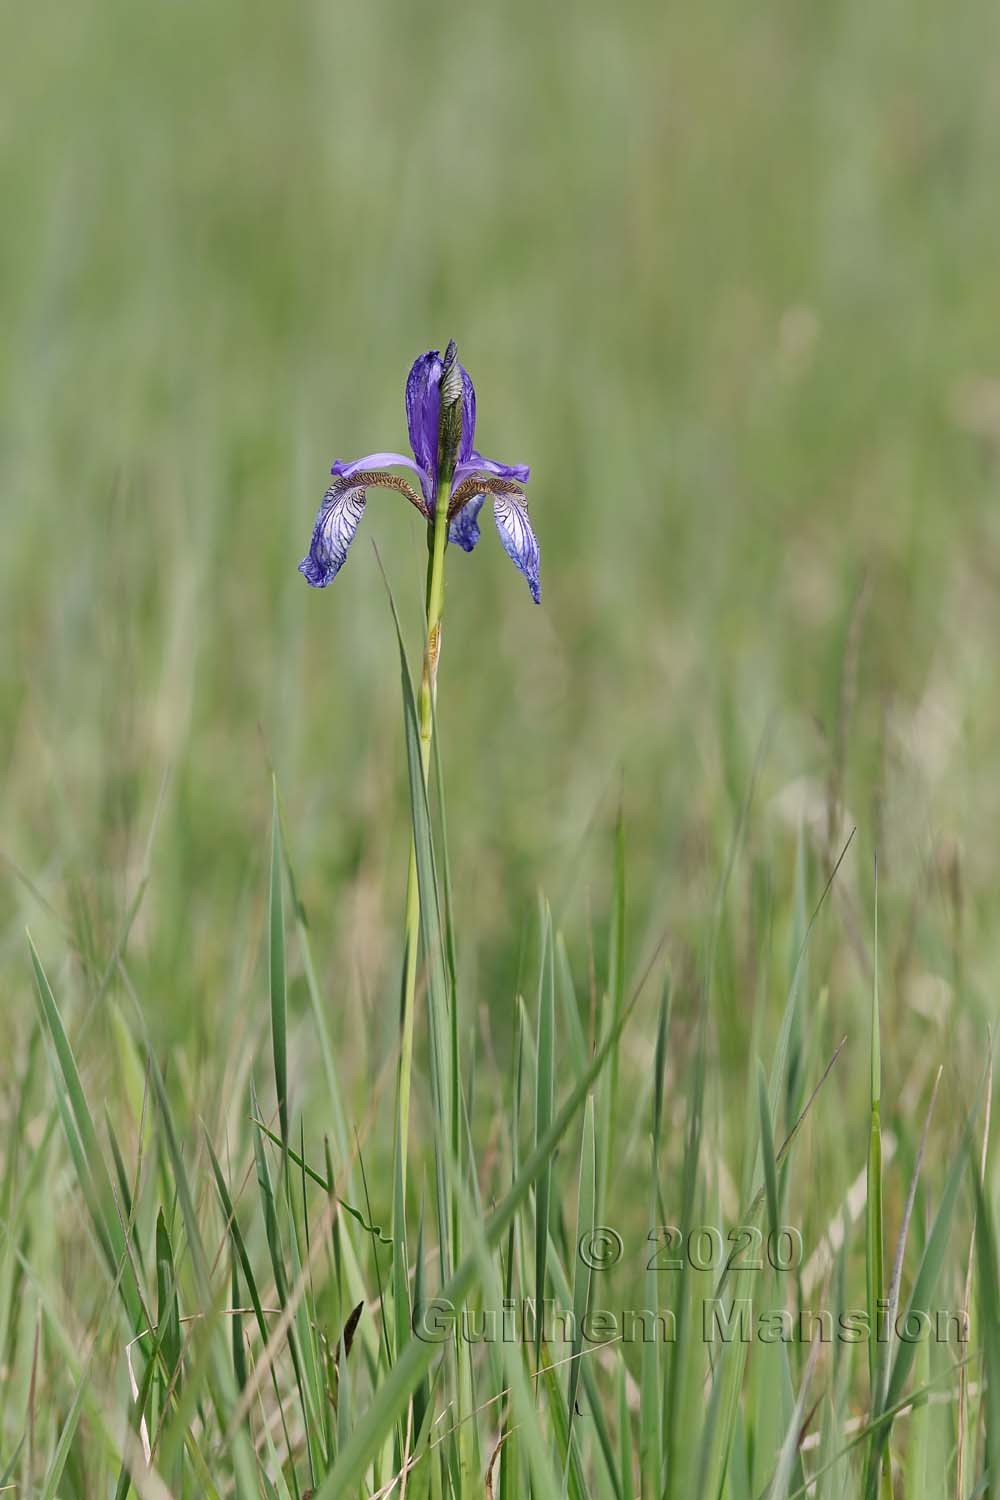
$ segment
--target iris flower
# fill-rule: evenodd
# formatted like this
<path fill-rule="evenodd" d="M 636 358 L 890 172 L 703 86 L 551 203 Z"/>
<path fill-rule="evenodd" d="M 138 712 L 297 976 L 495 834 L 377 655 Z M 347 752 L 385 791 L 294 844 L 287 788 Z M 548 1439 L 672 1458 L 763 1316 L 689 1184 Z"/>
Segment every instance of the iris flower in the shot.
<path fill-rule="evenodd" d="M 480 539 L 479 515 L 488 495 L 492 498 L 494 518 L 503 548 L 526 580 L 535 603 L 540 601 L 539 546 L 532 529 L 523 488 L 531 472 L 526 465 L 507 465 L 483 457 L 475 448 L 476 399 L 472 379 L 458 361 L 453 341 L 443 356 L 436 349 L 419 356 L 412 366 L 406 383 L 405 404 L 412 458 L 397 452 L 377 452 L 350 462 L 336 461 L 331 468 L 333 479 L 319 509 L 308 554 L 298 568 L 313 587 L 326 587 L 340 571 L 363 514 L 368 488 L 381 487 L 398 491 L 422 514 L 432 531 L 439 494 L 448 494 L 449 540 L 470 553 Z M 448 452 L 447 423 L 442 421 L 442 388 L 447 411 L 450 402 L 461 415 L 453 451 Z M 402 466 L 414 472 L 419 480 L 419 492 L 392 470 Z"/>

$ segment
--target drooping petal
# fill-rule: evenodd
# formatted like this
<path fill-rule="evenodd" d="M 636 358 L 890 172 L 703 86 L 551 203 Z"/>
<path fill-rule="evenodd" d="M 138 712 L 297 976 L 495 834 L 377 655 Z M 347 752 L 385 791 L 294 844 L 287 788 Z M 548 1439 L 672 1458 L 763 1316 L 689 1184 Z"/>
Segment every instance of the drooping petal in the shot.
<path fill-rule="evenodd" d="M 367 489 L 376 486 L 400 492 L 427 521 L 431 514 L 425 501 L 403 477 L 383 469 L 359 468 L 358 463 L 346 464 L 334 464 L 334 482 L 326 492 L 317 517 L 309 553 L 298 568 L 313 587 L 326 587 L 341 569 L 364 510 Z M 398 454 L 369 456 L 398 460 Z"/>
<path fill-rule="evenodd" d="M 440 351 L 432 350 L 418 357 L 411 368 L 407 379 L 405 397 L 407 421 L 410 443 L 418 466 L 429 476 L 432 486 L 436 485 L 440 413 L 440 386 L 442 363 Z"/>
<path fill-rule="evenodd" d="M 513 493 L 501 493 L 494 496 L 493 508 L 495 521 L 502 544 L 508 555 L 526 579 L 533 599 L 536 604 L 540 602 L 540 582 L 539 577 L 540 549 L 529 520 L 527 505 L 524 499 Z"/>
<path fill-rule="evenodd" d="M 345 562 L 349 545 L 353 539 L 365 509 L 365 486 L 339 477 L 327 490 L 318 512 L 308 554 L 299 565 L 299 570 L 312 587 L 322 588 L 330 584 Z"/>
<path fill-rule="evenodd" d="M 479 541 L 481 533 L 478 521 L 478 517 L 486 498 L 485 494 L 480 493 L 465 503 L 449 526 L 449 540 L 467 552 L 471 552 Z"/>
<path fill-rule="evenodd" d="M 488 474 L 526 484 L 530 476 L 530 467 L 526 465 L 506 465 L 484 457 L 473 450 L 456 468 L 454 479 L 456 484 L 477 474 Z"/>

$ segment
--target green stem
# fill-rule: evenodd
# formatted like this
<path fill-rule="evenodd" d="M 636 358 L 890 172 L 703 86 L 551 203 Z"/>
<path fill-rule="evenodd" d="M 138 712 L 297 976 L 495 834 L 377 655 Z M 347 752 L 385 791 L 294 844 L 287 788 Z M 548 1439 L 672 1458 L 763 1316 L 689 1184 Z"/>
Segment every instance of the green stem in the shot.
<path fill-rule="evenodd" d="M 439 482 L 433 528 L 430 538 L 426 593 L 426 634 L 418 709 L 421 762 L 425 789 L 429 779 L 438 660 L 440 655 L 444 586 L 444 561 L 448 538 L 448 507 L 452 480 L 448 476 Z M 402 1173 L 405 1180 L 414 1029 L 415 996 L 419 947 L 420 903 L 415 844 L 411 838 L 406 901 L 405 969 L 398 1097 L 398 1118 Z"/>

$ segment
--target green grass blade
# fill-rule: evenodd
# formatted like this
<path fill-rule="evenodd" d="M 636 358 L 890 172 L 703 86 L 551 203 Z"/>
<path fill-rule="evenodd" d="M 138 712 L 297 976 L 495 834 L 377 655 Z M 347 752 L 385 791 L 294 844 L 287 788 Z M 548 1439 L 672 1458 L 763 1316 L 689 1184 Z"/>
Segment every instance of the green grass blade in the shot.
<path fill-rule="evenodd" d="M 29 933 L 28 941 L 40 1011 L 55 1052 L 58 1069 L 54 1074 L 64 1126 L 85 1197 L 112 1276 L 117 1278 L 119 1269 L 128 1258 L 123 1228 L 115 1204 L 111 1182 L 72 1050 L 51 987 Z M 118 1282 L 134 1333 L 142 1330 L 142 1314 L 138 1290 L 127 1268 Z"/>
<path fill-rule="evenodd" d="M 659 1341 L 654 1338 L 643 1341 L 641 1352 L 639 1437 L 641 1489 L 643 1500 L 658 1500 L 663 1488 L 664 1455 L 663 1404 L 663 1384 Z M 660 1221 L 660 1155 L 663 1118 L 663 1097 L 672 994 L 668 980 L 662 987 L 653 1064 L 653 1088 L 650 1144 L 649 1225 Z M 660 1273 L 656 1255 L 648 1255 L 646 1264 L 645 1283 L 646 1307 L 655 1311 L 660 1305 L 659 1287 Z"/>
<path fill-rule="evenodd" d="M 797 1399 L 783 1440 L 771 1486 L 768 1492 L 768 1500 L 788 1500 L 790 1486 L 792 1482 L 799 1451 L 800 1440 L 812 1378 L 821 1347 L 817 1340 L 812 1345 Z"/>
<path fill-rule="evenodd" d="M 584 1320 L 589 1309 L 591 1286 L 591 1269 L 579 1249 L 583 1235 L 592 1231 L 595 1225 L 596 1201 L 596 1152 L 593 1096 L 588 1096 L 585 1106 L 580 1157 L 576 1234 L 573 1244 L 573 1297 L 574 1335 L 572 1340 L 567 1399 L 570 1440 L 572 1435 L 581 1370 Z"/>
<path fill-rule="evenodd" d="M 917 1326 L 910 1320 L 933 1319 L 934 1294 L 942 1269 L 951 1231 L 951 1226 L 966 1158 L 968 1135 L 967 1128 L 962 1143 L 952 1163 L 903 1317 L 903 1326 Z M 884 1407 L 877 1415 L 881 1418 L 901 1401 L 917 1349 L 915 1341 L 900 1339 L 892 1367 Z M 891 1424 L 886 1421 L 879 1426 L 874 1446 L 879 1458 L 887 1446 Z M 873 1469 L 869 1471 L 869 1495 L 875 1495 Z"/>
<path fill-rule="evenodd" d="M 451 1004 L 446 974 L 440 903 L 429 804 L 423 776 L 417 708 L 397 609 L 390 589 L 389 601 L 396 634 L 399 656 L 413 841 L 418 878 L 421 942 L 427 973 L 428 1052 L 432 1102 L 438 1127 L 435 1168 L 439 1238 L 443 1275 L 447 1275 L 451 1266 L 451 1244 L 455 1218 L 442 1157 L 443 1143 L 454 1140 L 455 1130 L 451 1087 L 456 1061 L 449 1041 L 451 1034 Z"/>
<path fill-rule="evenodd" d="M 181 1359 L 181 1341 L 180 1314 L 173 1251 L 165 1219 L 161 1208 L 157 1214 L 155 1242 L 156 1246 L 157 1293 L 157 1334 L 164 1361 L 168 1383 L 174 1381 Z"/>
<path fill-rule="evenodd" d="M 545 906 L 542 913 L 542 936 L 539 983 L 535 1112 L 535 1145 L 543 1140 L 551 1124 L 554 1102 L 554 977 L 551 915 Z M 540 1171 L 536 1187 L 535 1207 L 535 1272 L 534 1291 L 537 1307 L 543 1306 L 549 1231 L 549 1215 L 552 1173 L 551 1160 L 547 1160 Z M 541 1319 L 536 1321 L 535 1355 L 536 1364 L 540 1361 Z"/>
<path fill-rule="evenodd" d="M 571 1054 L 575 1075 L 579 1076 L 585 1067 L 587 1059 L 587 1047 L 579 1011 L 579 1006 L 565 941 L 561 933 L 557 933 L 555 940 L 556 993 L 560 1004 L 559 1009 L 564 1028 L 563 1034 Z"/>
<path fill-rule="evenodd" d="M 607 1025 L 613 1029 L 621 1012 L 625 994 L 625 950 L 626 882 L 624 820 L 623 809 L 619 803 L 615 832 L 615 854 L 612 917 L 609 952 L 608 993 L 610 1009 Z M 598 1185 L 598 1212 L 603 1214 L 614 1151 L 614 1139 L 617 1123 L 619 1061 L 616 1053 L 612 1053 L 608 1069 L 600 1089 L 600 1113 Z"/>
<path fill-rule="evenodd" d="M 771 1116 L 766 1077 L 763 1065 L 758 1058 L 758 1102 L 760 1133 L 760 1148 L 763 1167 L 769 1228 L 772 1235 L 776 1235 L 780 1222 L 777 1168 L 775 1158 Z"/>
<path fill-rule="evenodd" d="M 866 1286 L 867 1312 L 871 1327 L 877 1327 L 884 1286 L 883 1243 L 881 1128 L 880 1122 L 881 1070 L 878 965 L 878 900 L 876 863 L 874 960 L 869 1063 L 869 1140 L 867 1165 L 866 1236 Z M 875 1341 L 869 1341 L 869 1367 L 872 1415 L 877 1413 L 878 1389 L 877 1364 L 878 1353 Z"/>
<path fill-rule="evenodd" d="M 63 1423 L 55 1450 L 51 1459 L 41 1493 L 40 1500 L 57 1500 L 61 1483 L 73 1440 L 76 1434 L 85 1399 L 88 1393 L 90 1376 L 87 1371 L 79 1382 L 69 1411 Z"/>
<path fill-rule="evenodd" d="M 283 1146 L 287 1154 L 289 1133 L 287 1063 L 287 991 L 285 945 L 285 924 L 283 878 L 284 857 L 276 782 L 272 783 L 272 825 L 269 881 L 268 934 L 270 1010 L 275 1086 Z"/>

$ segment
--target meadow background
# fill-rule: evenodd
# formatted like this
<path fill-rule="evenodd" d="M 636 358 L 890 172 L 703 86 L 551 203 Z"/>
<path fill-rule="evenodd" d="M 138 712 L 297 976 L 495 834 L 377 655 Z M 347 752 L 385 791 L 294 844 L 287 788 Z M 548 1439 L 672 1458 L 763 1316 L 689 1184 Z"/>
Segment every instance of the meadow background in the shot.
<path fill-rule="evenodd" d="M 146 1026 L 211 1247 L 225 1237 L 201 1126 L 237 1177 L 251 1164 L 248 1076 L 273 1111 L 267 936 L 272 766 L 350 1127 L 362 1132 L 372 1213 L 384 1225 L 391 1210 L 391 1103 L 409 817 L 395 634 L 370 542 L 377 540 L 417 665 L 425 547 L 418 518 L 394 495 L 375 491 L 346 569 L 325 593 L 296 574 L 332 460 L 405 445 L 402 381 L 414 355 L 454 337 L 478 387 L 480 451 L 533 466 L 529 501 L 542 552 L 542 606 L 535 609 L 488 523 L 475 555 L 450 552 L 439 702 L 464 1044 L 475 1086 L 470 1132 L 485 1203 L 503 1192 L 519 994 L 535 1027 L 541 890 L 564 937 L 584 1030 L 617 978 L 654 972 L 616 1051 L 613 1196 L 603 1206 L 642 1285 L 654 1047 L 663 984 L 671 993 L 661 1188 L 667 1221 L 678 1217 L 694 1075 L 706 1084 L 701 1209 L 735 1223 L 757 1111 L 755 1055 L 770 1068 L 803 929 L 851 828 L 858 829 L 813 932 L 774 1129 L 777 1144 L 843 1035 L 848 1043 L 800 1135 L 783 1193 L 811 1251 L 867 1161 L 875 851 L 878 856 L 884 1122 L 897 1148 L 885 1181 L 887 1277 L 933 1075 L 944 1064 L 906 1261 L 909 1285 L 983 1071 L 1000 963 L 997 882 L 1000 583 L 1000 214 L 994 165 L 1000 103 L 998 14 L 982 0 L 963 0 L 946 24 L 933 4 L 617 5 L 404 6 L 79 2 L 8 10 L 0 56 L 0 855 L 0 1290 L 0 1469 L 23 1494 L 114 1494 L 129 1403 L 122 1322 L 62 1131 L 23 930 L 29 925 L 74 1049 L 108 1163 L 107 1118 L 132 1172 L 140 1134 Z M 292 1107 L 319 1162 L 330 1111 L 301 954 L 289 938 L 288 1061 Z M 962 1489 L 955 1474 L 957 1401 L 936 1404 L 911 1495 L 970 1494 L 983 1477 L 981 1367 L 974 1365 Z M 149 1246 L 161 1204 L 193 1306 L 173 1171 L 147 1120 L 151 1182 L 136 1215 Z M 175 1493 L 211 1493 L 192 1448 L 230 1485 L 206 1401 L 183 1415 L 189 1446 L 166 1481 Z M 971 1179 L 962 1181 L 937 1300 L 961 1305 L 972 1233 Z M 761 1494 L 802 1380 L 797 1355 L 766 1441 L 726 1494 Z M 621 805 L 625 848 L 625 959 L 615 949 L 615 825 Z M 864 1360 L 837 1387 L 836 1420 L 865 1417 Z M 864 1299 L 864 1216 L 849 1231 L 844 1270 Z M 607 1369 L 607 1419 L 615 1444 L 632 1389 Z M 560 1209 L 573 1219 L 579 1120 L 567 1136 Z M 433 1132 L 421 1073 L 411 1149 L 429 1161 Z M 263 1451 L 260 1470 L 297 1495 L 307 1480 L 300 1471 Z M 268 1257 L 254 1188 L 243 1227 L 256 1265 Z M 593 1494 L 610 1482 L 586 1445 Z M 558 1093 L 570 1082 L 560 1021 Z"/>

